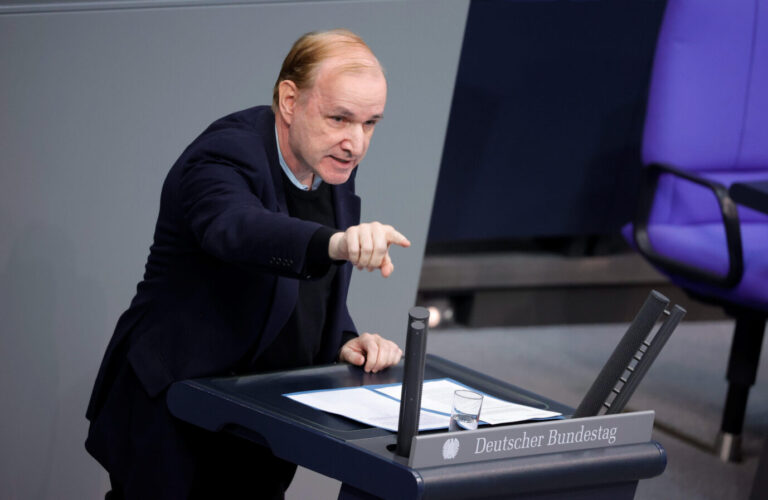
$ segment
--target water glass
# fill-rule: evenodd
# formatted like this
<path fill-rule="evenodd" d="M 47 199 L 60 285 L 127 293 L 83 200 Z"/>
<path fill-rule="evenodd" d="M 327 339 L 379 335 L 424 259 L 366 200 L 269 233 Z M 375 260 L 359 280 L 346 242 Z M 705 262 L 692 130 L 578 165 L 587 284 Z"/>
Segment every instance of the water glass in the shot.
<path fill-rule="evenodd" d="M 468 430 L 478 429 L 479 417 L 482 405 L 483 395 L 469 390 L 456 390 L 454 393 L 451 416 L 449 424 L 449 431 Z"/>

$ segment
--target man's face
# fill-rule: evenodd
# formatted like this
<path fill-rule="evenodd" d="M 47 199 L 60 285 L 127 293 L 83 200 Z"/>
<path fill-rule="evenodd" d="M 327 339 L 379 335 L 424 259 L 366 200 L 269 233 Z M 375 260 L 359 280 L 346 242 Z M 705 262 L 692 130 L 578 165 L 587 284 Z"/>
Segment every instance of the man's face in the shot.
<path fill-rule="evenodd" d="M 353 170 L 365 156 L 376 124 L 382 117 L 386 100 L 386 81 L 378 66 L 343 70 L 340 66 L 345 60 L 332 58 L 319 67 L 314 86 L 301 92 L 296 102 L 288 134 L 288 141 L 300 174 L 314 173 L 330 184 L 342 184 L 348 180 Z"/>

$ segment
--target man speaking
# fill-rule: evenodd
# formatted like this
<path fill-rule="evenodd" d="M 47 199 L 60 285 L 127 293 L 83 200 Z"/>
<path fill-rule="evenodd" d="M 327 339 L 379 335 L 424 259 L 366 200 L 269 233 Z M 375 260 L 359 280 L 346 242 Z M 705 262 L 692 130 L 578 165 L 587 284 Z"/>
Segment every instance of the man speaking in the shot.
<path fill-rule="evenodd" d="M 163 186 L 158 219 L 144 277 L 128 310 L 120 318 L 102 363 L 86 414 L 91 423 L 85 448 L 108 470 L 113 487 L 107 498 L 282 498 L 296 467 L 273 456 L 267 449 L 222 433 L 209 433 L 172 418 L 165 404 L 166 390 L 174 381 L 195 377 L 259 372 L 343 361 L 375 373 L 398 362 L 403 354 L 397 345 L 374 334 L 358 335 L 345 305 L 352 266 L 390 276 L 394 267 L 388 251 L 391 244 L 407 247 L 411 243 L 393 227 L 375 222 L 360 224 L 360 200 L 354 193 L 355 169 L 365 156 L 376 125 L 384 111 L 387 89 L 382 67 L 360 37 L 344 29 L 303 35 L 286 56 L 273 92 L 272 106 L 259 106 L 235 113 L 214 122 L 186 149 L 170 171 Z"/>

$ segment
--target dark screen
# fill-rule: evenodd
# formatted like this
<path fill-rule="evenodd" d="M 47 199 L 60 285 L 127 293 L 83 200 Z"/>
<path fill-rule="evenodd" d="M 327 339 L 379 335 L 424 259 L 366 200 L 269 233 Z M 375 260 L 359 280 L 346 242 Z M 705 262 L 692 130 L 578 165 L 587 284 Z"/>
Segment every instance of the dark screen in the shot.
<path fill-rule="evenodd" d="M 490 241 L 614 233 L 632 217 L 641 172 L 640 147 L 646 99 L 655 43 L 665 4 L 663 0 L 585 1 L 507 1 L 473 0 L 470 7 L 448 127 L 429 234 L 430 245 L 471 241 Z"/>

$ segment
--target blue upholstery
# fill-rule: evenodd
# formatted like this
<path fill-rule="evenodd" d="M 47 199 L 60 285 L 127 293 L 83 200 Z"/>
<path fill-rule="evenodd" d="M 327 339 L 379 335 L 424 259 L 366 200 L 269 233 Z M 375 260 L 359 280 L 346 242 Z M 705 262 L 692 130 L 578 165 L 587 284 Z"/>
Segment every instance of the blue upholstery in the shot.
<path fill-rule="evenodd" d="M 671 0 L 668 5 L 657 45 L 643 139 L 643 160 L 646 165 L 667 165 L 728 187 L 734 182 L 768 179 L 768 4 L 754 0 Z M 729 255 L 725 237 L 725 229 L 715 192 L 673 174 L 662 173 L 658 178 L 648 219 L 648 235 L 652 248 L 660 255 L 724 276 L 729 269 Z M 673 281 L 687 289 L 707 296 L 768 311 L 768 216 L 743 207 L 737 207 L 745 276 L 732 287 L 715 286 L 688 276 L 658 262 L 652 262 Z M 634 242 L 632 225 L 624 229 L 624 235 Z"/>

